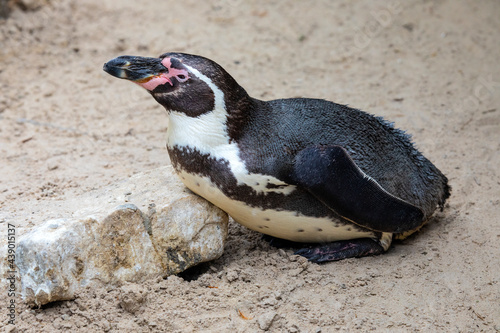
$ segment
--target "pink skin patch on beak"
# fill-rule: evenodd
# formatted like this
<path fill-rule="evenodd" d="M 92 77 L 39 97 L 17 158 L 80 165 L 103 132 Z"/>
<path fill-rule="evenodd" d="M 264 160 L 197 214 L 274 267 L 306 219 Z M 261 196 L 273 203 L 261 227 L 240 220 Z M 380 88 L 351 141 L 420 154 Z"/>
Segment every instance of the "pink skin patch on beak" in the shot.
<path fill-rule="evenodd" d="M 136 81 L 137 84 L 150 91 L 154 90 L 158 85 L 160 85 L 164 84 L 168 82 L 171 86 L 173 84 L 172 83 L 168 77 L 163 74 L 161 74 L 157 76 L 152 76 L 140 81 Z"/>
<path fill-rule="evenodd" d="M 158 75 L 149 77 L 139 81 L 136 81 L 137 84 L 150 91 L 154 90 L 157 86 L 165 84 L 168 82 L 172 87 L 173 85 L 171 79 L 175 77 L 177 81 L 182 83 L 187 81 L 189 78 L 188 71 L 183 69 L 171 68 L 171 62 L 170 58 L 164 58 L 161 63 L 165 67 L 168 69 L 168 73 L 162 73 Z"/>

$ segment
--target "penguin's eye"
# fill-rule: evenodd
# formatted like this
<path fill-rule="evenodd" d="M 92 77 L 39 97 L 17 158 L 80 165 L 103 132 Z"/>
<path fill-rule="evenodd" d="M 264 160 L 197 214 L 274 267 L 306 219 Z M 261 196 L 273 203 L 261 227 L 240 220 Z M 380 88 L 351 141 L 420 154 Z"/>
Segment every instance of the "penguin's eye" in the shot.
<path fill-rule="evenodd" d="M 188 77 L 184 76 L 186 75 L 180 74 L 175 77 L 177 78 L 179 82 L 186 82 L 188 79 Z"/>

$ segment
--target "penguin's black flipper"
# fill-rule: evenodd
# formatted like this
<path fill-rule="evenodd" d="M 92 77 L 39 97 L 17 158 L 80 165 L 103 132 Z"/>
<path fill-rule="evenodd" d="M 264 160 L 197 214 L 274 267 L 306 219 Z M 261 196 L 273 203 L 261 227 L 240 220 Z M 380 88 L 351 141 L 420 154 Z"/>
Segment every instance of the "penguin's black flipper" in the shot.
<path fill-rule="evenodd" d="M 295 160 L 293 179 L 298 185 L 306 189 L 327 206 L 341 216 L 354 223 L 372 230 L 385 232 L 396 233 L 412 230 L 420 226 L 424 217 L 423 212 L 417 207 L 389 193 L 379 185 L 376 181 L 365 174 L 354 162 L 345 149 L 339 146 L 316 146 L 306 148 L 298 153 Z"/>

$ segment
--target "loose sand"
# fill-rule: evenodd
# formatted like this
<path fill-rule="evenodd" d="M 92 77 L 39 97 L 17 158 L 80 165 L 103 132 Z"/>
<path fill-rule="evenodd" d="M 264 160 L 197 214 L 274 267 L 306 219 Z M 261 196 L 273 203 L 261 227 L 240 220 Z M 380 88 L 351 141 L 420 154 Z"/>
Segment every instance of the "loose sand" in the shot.
<path fill-rule="evenodd" d="M 454 191 L 444 211 L 438 213 L 422 231 L 405 241 L 395 243 L 385 255 L 317 265 L 292 255 L 292 251 L 272 248 L 258 234 L 232 223 L 224 256 L 183 276 L 107 290 L 103 289 L 83 290 L 76 299 L 31 310 L 18 302 L 16 326 L 6 326 L 7 316 L 2 315 L 0 326 L 11 332 L 183 332 L 257 332 L 266 327 L 273 332 L 389 331 L 394 332 L 500 332 L 500 153 L 500 3 L 496 1 L 397 1 L 393 2 L 375 1 L 168 1 L 54 0 L 36 10 L 27 10 L 47 1 L 23 1 L 32 5 L 13 10 L 9 18 L 0 20 L 0 236 L 6 239 L 7 223 L 14 223 L 20 235 L 47 218 L 58 217 L 54 206 L 64 207 L 66 199 L 169 162 L 164 142 L 168 119 L 164 111 L 143 89 L 115 79 L 102 71 L 103 62 L 122 54 L 156 56 L 167 51 L 180 51 L 207 56 L 225 67 L 252 96 L 263 99 L 304 96 L 328 99 L 381 115 L 412 134 L 418 148 L 448 176 Z M 2 312 L 8 303 L 6 288 L 2 287 Z"/>

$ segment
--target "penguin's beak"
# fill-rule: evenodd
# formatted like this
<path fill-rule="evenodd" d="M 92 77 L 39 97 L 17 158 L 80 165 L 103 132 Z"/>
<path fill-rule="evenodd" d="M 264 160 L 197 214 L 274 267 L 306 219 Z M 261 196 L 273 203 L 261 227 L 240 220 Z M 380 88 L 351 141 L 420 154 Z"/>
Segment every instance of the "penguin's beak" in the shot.
<path fill-rule="evenodd" d="M 105 63 L 103 67 L 104 71 L 118 78 L 127 79 L 139 83 L 143 83 L 160 74 L 166 71 L 166 69 L 161 62 L 162 59 L 158 58 L 154 58 L 134 56 L 120 56 Z"/>

